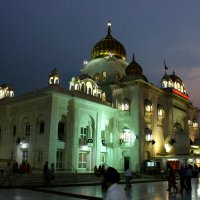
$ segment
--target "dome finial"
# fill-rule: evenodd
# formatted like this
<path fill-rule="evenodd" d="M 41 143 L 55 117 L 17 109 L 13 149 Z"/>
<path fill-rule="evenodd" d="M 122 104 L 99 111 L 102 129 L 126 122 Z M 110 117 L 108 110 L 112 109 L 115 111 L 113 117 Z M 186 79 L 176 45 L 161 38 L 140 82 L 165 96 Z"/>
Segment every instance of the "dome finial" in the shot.
<path fill-rule="evenodd" d="M 132 61 L 135 61 L 135 54 L 133 53 Z"/>
<path fill-rule="evenodd" d="M 111 24 L 110 19 L 107 24 L 108 29 L 107 32 L 109 36 L 111 32 Z"/>

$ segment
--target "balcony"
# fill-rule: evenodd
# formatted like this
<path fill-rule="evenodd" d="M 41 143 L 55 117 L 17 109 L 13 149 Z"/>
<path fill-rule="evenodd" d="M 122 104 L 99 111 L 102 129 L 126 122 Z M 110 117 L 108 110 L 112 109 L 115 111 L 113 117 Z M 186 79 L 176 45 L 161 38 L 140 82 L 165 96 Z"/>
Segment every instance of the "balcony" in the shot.
<path fill-rule="evenodd" d="M 93 146 L 93 139 L 89 138 L 90 139 L 84 138 L 79 138 L 79 145 L 82 146 Z"/>

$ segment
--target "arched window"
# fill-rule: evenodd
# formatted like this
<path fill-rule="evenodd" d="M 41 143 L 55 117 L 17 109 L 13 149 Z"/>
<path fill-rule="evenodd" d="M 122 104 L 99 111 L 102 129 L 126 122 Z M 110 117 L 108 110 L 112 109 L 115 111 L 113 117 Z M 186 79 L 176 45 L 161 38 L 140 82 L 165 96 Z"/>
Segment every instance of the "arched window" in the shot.
<path fill-rule="evenodd" d="M 177 84 L 178 83 L 174 82 L 174 88 L 177 89 Z"/>
<path fill-rule="evenodd" d="M 83 83 L 82 83 L 81 87 L 81 91 L 84 92 L 85 91 L 85 87 Z"/>
<path fill-rule="evenodd" d="M 70 90 L 74 90 L 74 85 L 71 85 L 71 86 Z"/>
<path fill-rule="evenodd" d="M 145 107 L 145 112 L 149 112 L 149 113 L 153 112 L 153 106 L 151 101 L 150 100 L 146 99 L 144 103 Z"/>
<path fill-rule="evenodd" d="M 188 117 L 188 126 L 192 126 L 193 124 L 193 123 L 190 117 Z"/>
<path fill-rule="evenodd" d="M 96 73 L 94 77 L 94 80 L 97 81 L 99 80 L 99 73 Z"/>
<path fill-rule="evenodd" d="M 145 140 L 147 145 L 151 144 L 154 145 L 155 144 L 155 140 L 153 138 L 152 130 L 148 128 L 145 128 L 145 132 L 144 130 L 145 134 Z"/>
<path fill-rule="evenodd" d="M 79 85 L 77 84 L 75 84 L 75 90 L 79 90 Z"/>
<path fill-rule="evenodd" d="M 180 83 L 178 81 L 177 86 L 177 90 L 180 91 Z"/>
<path fill-rule="evenodd" d="M 162 105 L 158 104 L 157 107 L 157 111 L 158 113 L 157 112 L 158 117 L 164 117 L 164 109 Z"/>
<path fill-rule="evenodd" d="M 183 85 L 181 85 L 180 90 L 182 93 L 184 92 Z"/>
<path fill-rule="evenodd" d="M 67 121 L 66 123 L 66 118 L 63 114 L 61 117 L 61 119 L 58 124 L 57 135 L 58 140 L 63 141 L 65 141 L 66 135 L 66 125 Z"/>
<path fill-rule="evenodd" d="M 102 74 L 102 78 L 104 81 L 107 77 L 107 75 L 106 71 L 103 71 Z"/>
<path fill-rule="evenodd" d="M 80 125 L 80 136 L 79 138 L 80 144 L 87 144 L 88 140 L 91 143 L 93 143 L 93 137 L 95 129 L 95 126 L 93 118 L 89 116 L 84 116 L 81 118 Z"/>
<path fill-rule="evenodd" d="M 87 90 L 87 94 L 93 95 L 92 94 L 92 83 L 89 81 L 87 81 L 86 84 Z"/>
<path fill-rule="evenodd" d="M 37 119 L 37 125 L 36 123 L 37 128 L 35 129 L 37 129 L 37 133 L 40 134 L 44 134 L 45 130 L 45 123 L 43 115 L 39 115 Z"/>
<path fill-rule="evenodd" d="M 92 90 L 89 86 L 88 90 L 88 94 L 92 95 Z"/>
<path fill-rule="evenodd" d="M 198 123 L 196 119 L 193 119 L 193 128 L 198 128 Z"/>
<path fill-rule="evenodd" d="M 167 88 L 168 84 L 167 86 L 167 81 L 165 80 L 162 81 L 162 86 L 163 88 Z"/>
<path fill-rule="evenodd" d="M 123 110 L 127 111 L 130 110 L 130 100 L 127 98 L 126 97 L 123 101 L 123 106 L 122 110 Z"/>
<path fill-rule="evenodd" d="M 168 87 L 174 88 L 172 87 L 174 87 L 173 81 L 170 79 L 168 82 Z"/>
<path fill-rule="evenodd" d="M 125 127 L 124 127 L 121 134 L 120 139 L 121 142 L 126 142 L 124 143 L 128 142 L 131 142 L 131 132 L 129 128 Z"/>
<path fill-rule="evenodd" d="M 106 94 L 104 93 L 102 93 L 102 101 L 106 102 Z"/>

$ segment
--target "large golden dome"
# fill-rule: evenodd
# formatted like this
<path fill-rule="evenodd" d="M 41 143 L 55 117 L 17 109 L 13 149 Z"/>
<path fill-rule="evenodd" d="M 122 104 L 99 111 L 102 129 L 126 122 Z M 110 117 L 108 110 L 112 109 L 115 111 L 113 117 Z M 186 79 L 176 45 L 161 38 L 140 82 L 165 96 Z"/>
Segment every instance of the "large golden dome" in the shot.
<path fill-rule="evenodd" d="M 111 32 L 111 28 L 110 30 L 111 24 L 109 20 L 107 27 L 108 26 L 107 36 L 101 40 L 97 43 L 95 45 L 92 50 L 92 51 L 91 55 L 92 59 L 104 57 L 114 57 L 116 58 L 125 60 L 126 58 L 126 53 L 125 49 L 122 44 L 112 37 Z"/>

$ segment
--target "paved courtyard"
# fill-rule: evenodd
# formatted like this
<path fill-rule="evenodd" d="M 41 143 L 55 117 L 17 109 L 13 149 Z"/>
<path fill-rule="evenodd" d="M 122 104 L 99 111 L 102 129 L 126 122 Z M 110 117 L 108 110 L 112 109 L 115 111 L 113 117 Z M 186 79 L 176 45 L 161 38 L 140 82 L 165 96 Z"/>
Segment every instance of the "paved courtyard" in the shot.
<path fill-rule="evenodd" d="M 87 186 L 65 187 L 54 187 L 34 189 L 16 189 L 12 188 L 8 189 L 0 189 L 0 199 L 3 200 L 65 200 L 90 199 L 102 199 L 101 189 L 100 185 L 92 186 Z M 169 194 L 167 190 L 167 182 L 165 181 L 160 182 L 138 183 L 133 184 L 133 189 L 129 191 L 125 191 L 129 200 L 171 200 L 175 199 L 186 200 L 196 200 L 200 199 L 200 179 L 192 179 L 192 192 L 184 192 L 183 194 L 179 193 L 175 193 Z M 122 183 L 120 187 L 125 187 Z"/>

